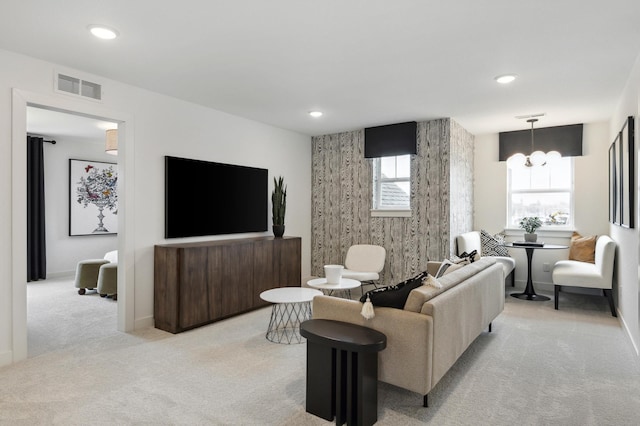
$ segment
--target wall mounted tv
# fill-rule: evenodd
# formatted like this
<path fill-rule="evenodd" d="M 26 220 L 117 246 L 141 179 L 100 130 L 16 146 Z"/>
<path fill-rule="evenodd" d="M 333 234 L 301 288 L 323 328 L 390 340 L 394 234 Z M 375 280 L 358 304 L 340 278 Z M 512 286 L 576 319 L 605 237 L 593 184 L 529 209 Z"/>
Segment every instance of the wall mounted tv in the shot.
<path fill-rule="evenodd" d="M 268 171 L 264 169 L 175 157 L 165 155 L 165 238 L 171 238 L 267 231 L 268 199 Z"/>

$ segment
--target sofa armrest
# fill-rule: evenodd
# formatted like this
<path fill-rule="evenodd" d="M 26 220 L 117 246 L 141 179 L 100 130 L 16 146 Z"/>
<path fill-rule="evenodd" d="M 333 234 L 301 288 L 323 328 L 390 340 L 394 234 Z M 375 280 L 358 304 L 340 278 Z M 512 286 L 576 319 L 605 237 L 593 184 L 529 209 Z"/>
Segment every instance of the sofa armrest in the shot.
<path fill-rule="evenodd" d="M 374 329 L 381 332 L 387 336 L 387 348 L 379 353 L 379 380 L 425 395 L 431 390 L 432 353 L 432 338 L 433 322 L 431 316 L 399 309 L 380 307 L 374 307 L 375 317 L 367 321 L 361 314 L 362 302 L 327 296 L 316 296 L 313 301 L 313 319 L 328 319 L 356 324 Z"/>
<path fill-rule="evenodd" d="M 495 263 L 470 277 L 454 287 L 428 301 L 424 304 L 421 312 L 433 318 L 434 327 L 433 334 L 434 351 L 433 356 L 433 387 L 438 382 L 466 349 L 504 309 L 504 282 L 502 265 Z"/>

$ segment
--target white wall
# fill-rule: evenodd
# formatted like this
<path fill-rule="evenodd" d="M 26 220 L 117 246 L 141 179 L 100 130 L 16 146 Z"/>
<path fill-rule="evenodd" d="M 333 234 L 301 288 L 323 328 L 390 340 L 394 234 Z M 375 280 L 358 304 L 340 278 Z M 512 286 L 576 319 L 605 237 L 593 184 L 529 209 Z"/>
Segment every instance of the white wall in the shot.
<path fill-rule="evenodd" d="M 134 161 L 133 176 L 128 176 L 134 183 L 132 203 L 127 205 L 127 211 L 132 212 L 134 236 L 125 236 L 133 242 L 133 253 L 126 253 L 135 260 L 131 274 L 134 280 L 126 286 L 133 289 L 135 328 L 151 326 L 153 317 L 153 245 L 168 242 L 163 239 L 164 183 L 163 155 L 172 155 L 267 168 L 271 177 L 283 175 L 288 185 L 288 212 L 286 220 L 286 235 L 302 236 L 302 274 L 310 274 L 310 238 L 311 148 L 310 137 L 270 126 L 95 76 L 88 76 L 104 84 L 104 101 L 98 106 L 106 111 L 117 111 L 132 118 L 135 125 L 126 125 L 128 149 L 125 161 Z M 0 365 L 9 363 L 24 355 L 14 353 L 18 341 L 26 341 L 26 337 L 13 335 L 13 331 L 24 316 L 18 305 L 18 316 L 13 314 L 14 304 L 21 303 L 21 279 L 27 272 L 13 271 L 14 256 L 24 256 L 21 250 L 13 254 L 11 241 L 12 229 L 12 172 L 25 166 L 21 164 L 12 165 L 12 137 L 12 87 L 69 102 L 69 95 L 54 93 L 54 70 L 65 71 L 71 75 L 87 76 L 46 62 L 0 50 L 0 92 L 5 100 L 0 103 L 0 147 L 5 154 L 0 156 L 0 233 L 3 237 L 0 241 Z M 73 103 L 96 109 L 96 101 L 74 99 Z M 20 212 L 21 206 L 14 206 Z M 250 236 L 245 234 L 232 237 Z"/>
<path fill-rule="evenodd" d="M 47 259 L 47 278 L 73 274 L 78 261 L 93 258 L 102 258 L 106 252 L 117 249 L 117 235 L 103 235 L 69 236 L 69 159 L 79 159 L 106 162 L 116 162 L 118 158 L 104 153 L 104 144 L 90 142 L 72 137 L 56 137 L 56 145 L 44 143 L 46 239 Z"/>
<path fill-rule="evenodd" d="M 637 187 L 633 189 L 636 195 L 636 227 L 632 229 L 624 228 L 610 224 L 611 235 L 618 245 L 616 260 L 617 292 L 617 304 L 621 319 L 635 346 L 636 352 L 640 354 L 640 286 L 638 281 L 640 276 L 639 247 L 640 239 L 638 234 L 640 227 L 638 202 L 640 198 L 640 192 Z M 609 135 L 609 141 L 614 141 L 615 135 L 619 132 L 628 116 L 633 116 L 635 120 L 635 160 L 636 183 L 638 178 L 638 156 L 637 151 L 640 146 L 640 133 L 637 129 L 640 125 L 640 55 L 636 60 L 634 67 L 612 120 Z"/>
<path fill-rule="evenodd" d="M 575 228 L 581 235 L 600 235 L 609 233 L 608 214 L 608 149 L 610 142 L 608 123 L 585 123 L 583 131 L 583 156 L 574 158 L 575 176 Z M 498 134 L 477 135 L 475 140 L 474 175 L 474 229 L 485 229 L 492 233 L 504 230 L 507 222 L 507 173 L 506 162 L 498 162 Z M 552 284 L 551 273 L 543 271 L 544 264 L 548 262 L 551 267 L 554 262 L 568 256 L 568 250 L 549 251 L 535 251 L 532 273 L 534 281 L 543 289 L 550 289 Z M 515 280 L 521 284 L 525 283 L 527 278 L 526 257 L 524 250 L 514 249 L 510 250 L 517 263 Z M 568 245 L 571 232 L 550 232 L 538 231 L 539 237 L 547 243 Z M 523 230 L 512 230 L 508 233 L 512 239 L 522 239 Z"/>

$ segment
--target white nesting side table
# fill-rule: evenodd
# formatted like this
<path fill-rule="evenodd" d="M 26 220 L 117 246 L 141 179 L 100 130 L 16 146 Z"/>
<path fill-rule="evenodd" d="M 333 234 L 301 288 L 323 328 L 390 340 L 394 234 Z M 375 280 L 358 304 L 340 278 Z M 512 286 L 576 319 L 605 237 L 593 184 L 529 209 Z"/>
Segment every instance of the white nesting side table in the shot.
<path fill-rule="evenodd" d="M 260 295 L 261 299 L 268 302 L 273 303 L 271 315 L 266 337 L 270 342 L 287 344 L 296 343 L 302 343 L 303 339 L 299 332 L 300 323 L 311 318 L 311 303 L 314 297 L 323 294 L 321 291 L 308 288 L 294 287 L 282 287 L 263 291 Z"/>
<path fill-rule="evenodd" d="M 357 280 L 353 279 L 345 278 L 341 278 L 339 283 L 333 284 L 328 283 L 326 278 L 317 278 L 307 281 L 307 285 L 310 287 L 325 291 L 326 291 L 328 295 L 333 295 L 333 291 L 340 291 L 345 292 L 351 300 L 351 289 L 361 287 L 361 282 Z"/>

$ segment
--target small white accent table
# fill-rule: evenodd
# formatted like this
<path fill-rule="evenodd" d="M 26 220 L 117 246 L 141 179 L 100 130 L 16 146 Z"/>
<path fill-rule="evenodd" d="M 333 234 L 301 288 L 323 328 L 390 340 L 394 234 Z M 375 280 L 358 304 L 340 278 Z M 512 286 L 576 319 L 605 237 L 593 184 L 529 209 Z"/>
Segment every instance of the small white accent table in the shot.
<path fill-rule="evenodd" d="M 326 278 L 315 278 L 317 279 L 312 279 L 307 282 L 308 286 L 319 289 L 319 290 L 326 291 L 328 295 L 332 295 L 334 291 L 342 291 L 347 293 L 350 300 L 351 298 L 351 289 L 361 287 L 361 282 L 357 280 L 348 278 L 341 278 L 339 284 L 329 284 Z"/>
<path fill-rule="evenodd" d="M 260 294 L 260 298 L 267 302 L 273 303 L 269 325 L 266 335 L 266 339 L 272 342 L 288 344 L 295 343 L 302 343 L 303 339 L 299 332 L 300 323 L 311 318 L 311 302 L 316 295 L 323 295 L 321 291 L 308 288 L 294 287 L 282 287 L 264 291 Z"/>

